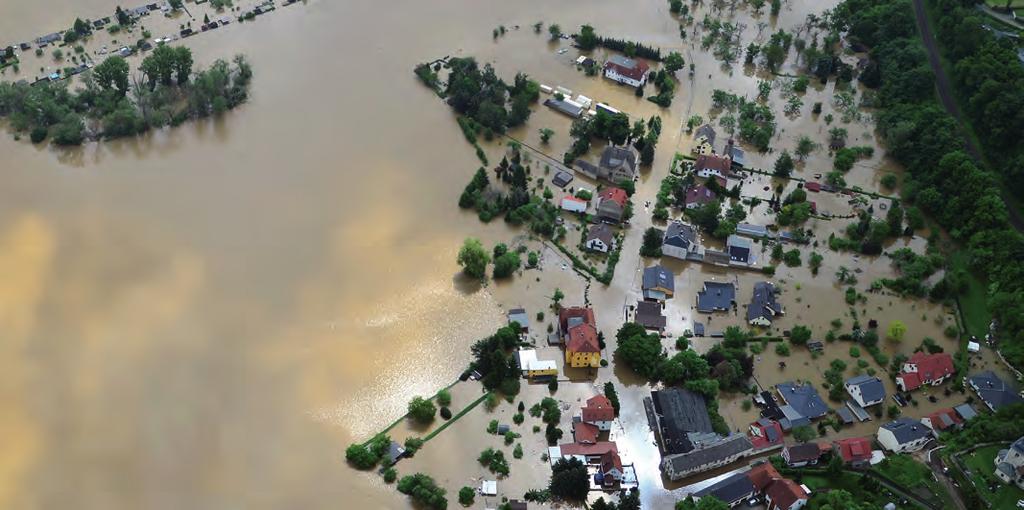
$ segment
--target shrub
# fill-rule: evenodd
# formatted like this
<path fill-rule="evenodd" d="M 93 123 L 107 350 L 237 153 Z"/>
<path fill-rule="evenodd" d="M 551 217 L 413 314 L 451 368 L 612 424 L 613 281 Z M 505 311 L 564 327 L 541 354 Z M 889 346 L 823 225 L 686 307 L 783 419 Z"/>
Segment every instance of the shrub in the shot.
<path fill-rule="evenodd" d="M 394 483 L 397 479 L 397 470 L 393 467 L 389 467 L 384 470 L 383 475 L 384 481 L 389 484 Z"/>
<path fill-rule="evenodd" d="M 439 406 L 447 407 L 451 405 L 452 398 L 450 393 L 447 389 L 443 389 L 437 393 L 437 402 Z"/>
<path fill-rule="evenodd" d="M 460 504 L 468 507 L 474 503 L 475 495 L 475 491 L 472 487 L 464 486 L 459 491 L 458 495 Z"/>
<path fill-rule="evenodd" d="M 451 419 L 452 418 L 452 414 L 451 410 L 447 407 L 441 407 L 439 411 L 439 413 L 442 419 L 447 420 Z"/>

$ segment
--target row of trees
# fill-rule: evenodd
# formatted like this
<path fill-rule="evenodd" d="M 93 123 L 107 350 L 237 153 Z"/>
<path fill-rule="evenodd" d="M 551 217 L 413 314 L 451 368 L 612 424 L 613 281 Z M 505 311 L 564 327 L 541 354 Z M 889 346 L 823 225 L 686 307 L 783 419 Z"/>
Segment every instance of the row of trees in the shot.
<path fill-rule="evenodd" d="M 1009 226 L 1007 210 L 998 193 L 997 179 L 987 170 L 978 166 L 961 148 L 965 145 L 957 124 L 936 102 L 931 84 L 934 78 L 916 31 L 914 18 L 908 3 L 900 0 L 846 0 L 836 8 L 831 21 L 858 43 L 871 48 L 871 57 L 878 67 L 878 128 L 892 155 L 909 170 L 903 185 L 905 197 L 947 229 L 955 240 L 966 245 L 970 267 L 988 279 L 988 306 L 1001 325 L 1002 351 L 1014 365 L 1024 365 L 1024 264 L 1018 254 L 1024 252 L 1024 237 Z M 958 1 L 936 0 L 941 7 L 940 40 L 947 41 L 947 55 L 952 59 L 959 90 L 968 100 L 965 107 L 982 139 L 990 139 L 998 145 L 1004 178 L 1014 181 L 1017 144 L 1007 141 L 1007 134 L 1024 132 L 1021 101 L 1022 70 L 1004 42 L 995 41 L 991 33 L 981 28 L 977 18 Z"/>
<path fill-rule="evenodd" d="M 471 118 L 484 127 L 484 136 L 488 139 L 495 134 L 504 133 L 507 128 L 522 125 L 531 115 L 530 104 L 538 100 L 540 91 L 539 84 L 522 73 L 517 74 L 512 85 L 508 85 L 498 77 L 490 64 L 486 64 L 481 68 L 473 57 L 451 58 L 447 64 L 450 72 L 444 94 L 449 105 L 460 114 Z M 431 84 L 435 78 L 418 66 L 417 73 L 425 83 Z"/>

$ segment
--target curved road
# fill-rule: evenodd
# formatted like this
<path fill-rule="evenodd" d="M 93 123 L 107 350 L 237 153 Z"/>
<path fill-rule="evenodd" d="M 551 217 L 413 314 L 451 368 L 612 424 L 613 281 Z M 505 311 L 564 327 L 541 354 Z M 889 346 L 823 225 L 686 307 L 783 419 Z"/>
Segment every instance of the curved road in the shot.
<path fill-rule="evenodd" d="M 962 137 L 965 142 L 965 148 L 979 166 L 984 166 L 981 152 L 964 128 L 965 124 L 955 98 L 950 81 L 941 64 L 939 49 L 936 41 L 925 9 L 924 0 L 913 0 L 913 7 L 918 26 L 931 67 L 936 78 L 936 86 L 940 101 L 947 112 L 957 120 Z M 1004 188 L 1000 192 L 1007 209 L 1010 223 L 1017 231 L 1024 231 L 1024 218 L 1018 210 L 1013 206 L 1013 202 L 1009 194 Z"/>

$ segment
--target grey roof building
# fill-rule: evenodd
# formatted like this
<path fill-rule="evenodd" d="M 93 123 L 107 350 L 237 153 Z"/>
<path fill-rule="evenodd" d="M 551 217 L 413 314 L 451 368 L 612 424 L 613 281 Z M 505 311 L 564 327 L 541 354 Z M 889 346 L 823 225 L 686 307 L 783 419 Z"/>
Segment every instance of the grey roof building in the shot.
<path fill-rule="evenodd" d="M 753 495 L 757 490 L 750 478 L 747 472 L 739 472 L 731 475 L 720 481 L 693 493 L 693 496 L 698 499 L 705 496 L 711 496 L 731 506 L 739 503 Z"/>
<path fill-rule="evenodd" d="M 686 254 L 697 251 L 698 244 L 697 239 L 697 232 L 691 225 L 678 221 L 674 221 L 667 226 L 663 240 L 662 253 L 666 255 L 682 259 L 686 259 Z"/>
<path fill-rule="evenodd" d="M 965 403 L 954 407 L 954 411 L 965 421 L 969 421 L 977 416 L 977 411 L 969 404 Z"/>
<path fill-rule="evenodd" d="M 578 118 L 582 115 L 583 109 L 581 106 L 572 104 L 563 100 L 559 100 L 555 98 L 548 98 L 544 103 L 544 105 L 571 117 Z"/>
<path fill-rule="evenodd" d="M 735 434 L 716 443 L 681 454 L 671 455 L 664 458 L 662 462 L 662 469 L 671 480 L 678 480 L 692 474 L 716 468 L 736 461 L 750 454 L 754 448 L 746 434 Z"/>
<path fill-rule="evenodd" d="M 880 444 L 891 451 L 899 453 L 913 452 L 922 449 L 925 444 L 931 440 L 931 430 L 918 420 L 906 417 L 902 417 L 884 424 L 878 430 L 877 437 Z"/>
<path fill-rule="evenodd" d="M 704 124 L 695 130 L 694 138 L 698 138 L 704 137 L 710 145 L 714 145 L 717 134 L 713 127 L 709 124 Z"/>
<path fill-rule="evenodd" d="M 736 294 L 735 285 L 731 282 L 705 282 L 702 290 L 697 293 L 697 310 L 702 313 L 711 313 L 717 311 L 726 311 L 732 308 L 736 302 Z"/>
<path fill-rule="evenodd" d="M 884 386 L 882 382 L 879 378 L 873 376 L 862 374 L 849 379 L 845 381 L 844 386 L 847 392 L 861 407 L 865 407 L 879 403 L 884 400 L 886 395 Z"/>
<path fill-rule="evenodd" d="M 606 174 L 616 182 L 622 179 L 627 179 L 631 180 L 636 175 L 637 161 L 637 153 L 632 149 L 628 147 L 620 147 L 608 145 L 602 153 L 599 166 Z"/>
<path fill-rule="evenodd" d="M 742 264 L 749 264 L 753 263 L 752 246 L 752 242 L 750 239 L 733 234 L 727 238 L 727 249 L 731 262 Z"/>
<path fill-rule="evenodd" d="M 519 324 L 521 332 L 527 332 L 529 329 L 529 319 L 525 310 L 521 308 L 516 308 L 514 309 L 510 309 L 507 314 L 507 319 L 509 324 L 515 323 Z"/>
<path fill-rule="evenodd" d="M 779 406 L 779 410 L 782 416 L 778 421 L 785 432 L 794 428 L 810 424 L 810 418 L 801 414 L 792 405 L 787 404 Z"/>
<path fill-rule="evenodd" d="M 674 295 L 674 274 L 666 268 L 660 265 L 656 265 L 644 269 L 642 276 L 642 290 L 644 295 L 644 299 L 648 299 L 662 301 Z"/>
<path fill-rule="evenodd" d="M 786 403 L 802 416 L 811 419 L 819 418 L 828 413 L 830 409 L 818 394 L 816 389 L 809 383 L 798 385 L 792 382 L 786 382 L 776 385 L 778 393 Z"/>
<path fill-rule="evenodd" d="M 1018 393 L 1016 389 L 1005 382 L 992 371 L 985 371 L 968 377 L 968 383 L 971 387 L 990 410 L 994 411 L 1004 406 L 1024 402 Z"/>
<path fill-rule="evenodd" d="M 747 320 L 751 325 L 766 326 L 770 326 L 773 318 L 783 313 L 783 309 L 776 299 L 775 286 L 768 282 L 758 282 L 754 287 L 752 298 L 747 310 Z"/>
<path fill-rule="evenodd" d="M 635 316 L 635 322 L 647 329 L 654 330 L 661 332 L 665 330 L 667 318 L 661 314 L 661 304 L 649 301 L 638 301 Z"/>
<path fill-rule="evenodd" d="M 739 223 L 736 227 L 736 234 L 754 238 L 770 238 L 771 236 L 768 230 L 765 226 L 746 223 Z"/>
<path fill-rule="evenodd" d="M 704 399 L 701 395 L 685 389 L 677 388 L 669 388 L 659 391 L 652 391 L 651 398 L 657 430 L 661 438 L 664 454 L 676 454 L 689 452 L 696 447 L 690 437 L 691 433 L 703 434 L 712 433 L 713 429 Z"/>
<path fill-rule="evenodd" d="M 558 171 L 552 179 L 552 184 L 559 188 L 565 188 L 568 184 L 572 182 L 574 178 L 572 174 L 564 171 Z"/>

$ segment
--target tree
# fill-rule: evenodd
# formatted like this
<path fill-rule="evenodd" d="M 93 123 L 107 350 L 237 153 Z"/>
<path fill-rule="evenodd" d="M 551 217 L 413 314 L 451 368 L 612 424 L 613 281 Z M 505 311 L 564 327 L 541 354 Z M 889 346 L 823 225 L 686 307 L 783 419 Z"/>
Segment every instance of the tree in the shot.
<path fill-rule="evenodd" d="M 554 307 L 558 307 L 561 300 L 565 297 L 563 292 L 559 288 L 555 288 L 553 293 L 551 297 L 552 302 Z"/>
<path fill-rule="evenodd" d="M 421 423 L 430 423 L 434 418 L 437 410 L 435 404 L 431 401 L 419 396 L 415 396 L 408 404 L 408 415 L 415 421 Z"/>
<path fill-rule="evenodd" d="M 447 500 L 445 496 L 445 490 L 437 485 L 435 481 L 430 477 L 421 473 L 417 473 L 402 478 L 398 483 L 397 488 L 400 492 L 409 496 L 431 510 L 445 510 L 447 507 Z"/>
<path fill-rule="evenodd" d="M 808 136 L 804 135 L 799 138 L 795 152 L 800 160 L 803 161 L 810 153 L 814 151 L 817 145 Z"/>
<path fill-rule="evenodd" d="M 552 474 L 549 485 L 549 489 L 552 495 L 571 501 L 584 501 L 589 491 L 590 483 L 587 469 L 580 460 L 574 457 L 569 459 L 563 458 L 556 461 L 552 468 Z"/>
<path fill-rule="evenodd" d="M 774 166 L 774 175 L 780 177 L 789 177 L 794 168 L 794 163 L 788 151 L 784 150 L 777 159 Z"/>
<path fill-rule="evenodd" d="M 475 491 L 472 487 L 464 486 L 459 491 L 458 495 L 460 504 L 467 507 L 473 504 L 475 497 Z"/>
<path fill-rule="evenodd" d="M 515 251 L 509 251 L 496 258 L 495 257 L 493 276 L 497 279 L 509 277 L 517 270 L 518 270 L 521 264 L 519 253 Z"/>
<path fill-rule="evenodd" d="M 379 458 L 375 455 L 367 448 L 359 444 L 351 444 L 346 450 L 346 460 L 354 467 L 358 469 L 365 470 L 371 469 L 379 462 Z"/>
<path fill-rule="evenodd" d="M 582 50 L 587 51 L 596 48 L 600 41 L 593 27 L 585 24 L 581 26 L 579 34 L 576 37 L 576 45 Z"/>
<path fill-rule="evenodd" d="M 817 435 L 816 431 L 812 427 L 808 425 L 802 425 L 792 429 L 792 433 L 793 437 L 797 442 L 801 443 L 805 443 L 815 438 Z"/>
<path fill-rule="evenodd" d="M 618 345 L 615 352 L 616 356 L 638 374 L 649 379 L 655 379 L 664 355 L 660 340 L 657 334 L 648 334 L 644 328 L 638 324 L 631 322 L 623 325 L 616 334 Z"/>
<path fill-rule="evenodd" d="M 187 83 L 192 71 L 193 60 L 191 51 L 188 47 L 182 46 L 178 46 L 174 48 L 174 68 L 178 85 Z"/>
<path fill-rule="evenodd" d="M 551 24 L 548 28 L 549 33 L 552 40 L 559 39 L 562 34 L 560 26 L 557 24 Z"/>
<path fill-rule="evenodd" d="M 889 323 L 887 330 L 887 338 L 891 341 L 898 342 L 902 341 L 907 331 L 906 325 L 901 320 L 894 320 Z"/>
<path fill-rule="evenodd" d="M 704 496 L 695 502 L 691 495 L 684 500 L 676 502 L 675 510 L 729 510 L 729 505 L 714 496 Z"/>
<path fill-rule="evenodd" d="M 463 272 L 468 276 L 478 279 L 483 279 L 486 274 L 486 266 L 490 261 L 490 257 L 486 250 L 478 239 L 474 238 L 467 238 L 464 243 L 458 254 L 457 259 L 458 264 L 463 267 Z"/>
<path fill-rule="evenodd" d="M 673 73 L 681 69 L 685 66 L 685 61 L 681 54 L 673 50 L 664 60 L 663 62 L 667 71 Z"/>
<path fill-rule="evenodd" d="M 451 405 L 452 400 L 451 393 L 447 389 L 443 389 L 438 392 L 437 397 L 437 401 L 440 406 L 444 406 L 446 407 Z"/>
<path fill-rule="evenodd" d="M 555 131 L 549 128 L 543 128 L 539 130 L 542 144 L 548 144 L 551 138 L 555 133 Z"/>
<path fill-rule="evenodd" d="M 182 9 L 183 5 L 183 0 L 168 0 L 170 7 L 175 10 L 179 10 Z"/>
<path fill-rule="evenodd" d="M 93 75 L 97 84 L 105 91 L 114 90 L 122 97 L 126 95 L 129 89 L 129 65 L 121 56 L 113 56 L 108 58 L 94 68 L 93 69 Z"/>
<path fill-rule="evenodd" d="M 809 258 L 809 266 L 811 269 L 813 275 L 817 275 L 821 265 L 823 261 L 823 256 L 816 252 L 812 252 Z"/>
<path fill-rule="evenodd" d="M 654 227 L 649 227 L 644 233 L 642 246 L 640 252 L 642 256 L 649 257 L 657 257 L 661 256 L 661 249 L 663 241 L 663 236 L 662 231 Z"/>

